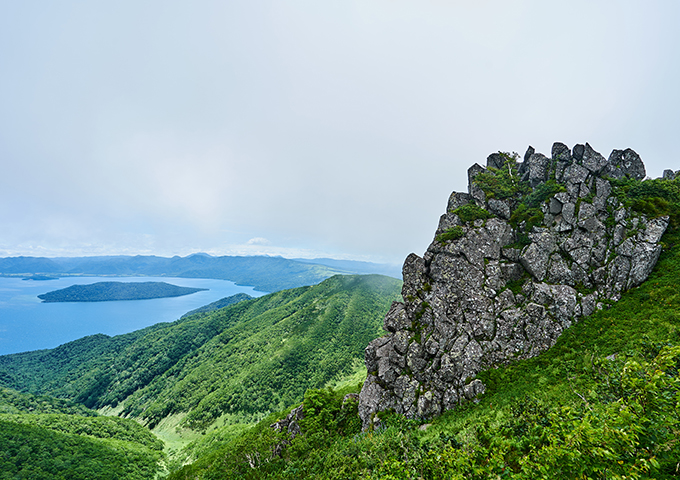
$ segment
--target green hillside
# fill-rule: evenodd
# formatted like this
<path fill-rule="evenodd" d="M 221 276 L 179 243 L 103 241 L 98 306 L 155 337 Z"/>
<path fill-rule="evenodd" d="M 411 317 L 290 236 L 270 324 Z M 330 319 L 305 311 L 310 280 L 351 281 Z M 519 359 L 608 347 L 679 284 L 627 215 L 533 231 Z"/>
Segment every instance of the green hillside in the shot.
<path fill-rule="evenodd" d="M 44 479 L 64 478 L 73 479 L 153 479 L 160 470 L 163 444 L 145 428 L 131 420 L 101 416 L 83 407 L 64 400 L 21 393 L 7 389 L 0 389 L 0 479 L 13 479 L 17 478 Z"/>
<path fill-rule="evenodd" d="M 206 313 L 226 307 L 244 300 L 253 299 L 250 295 L 243 293 L 239 293 L 234 295 L 220 299 L 216 301 L 193 310 L 180 317 L 183 318 L 199 313 Z"/>
<path fill-rule="evenodd" d="M 671 214 L 671 225 L 663 239 L 664 250 L 654 272 L 643 285 L 625 293 L 611 308 L 600 310 L 565 331 L 554 347 L 537 357 L 480 373 L 488 389 L 477 403 L 471 402 L 434 419 L 407 420 L 387 412 L 375 430 L 362 433 L 356 420 L 357 403 L 342 401 L 347 390 L 308 390 L 304 403 L 305 418 L 299 422 L 302 434 L 291 441 L 286 433 L 278 433 L 268 426 L 288 412 L 272 415 L 244 434 L 195 453 L 200 459 L 171 474 L 170 479 L 274 478 L 279 479 L 315 478 L 430 479 L 586 479 L 668 479 L 680 477 L 680 281 L 680 182 L 656 180 L 643 182 L 623 181 L 616 185 L 632 207 L 653 216 Z M 280 456 L 274 454 L 276 447 L 284 446 Z"/>
<path fill-rule="evenodd" d="M 351 373 L 362 363 L 364 346 L 381 332 L 382 318 L 392 302 L 399 298 L 400 282 L 388 277 L 369 275 L 365 276 L 335 276 L 315 286 L 282 291 L 235 304 L 219 310 L 195 314 L 172 323 L 157 325 L 141 331 L 116 337 L 97 335 L 66 344 L 56 349 L 31 352 L 0 357 L 0 382 L 7 387 L 36 394 L 47 394 L 72 400 L 91 408 L 103 409 L 136 418 L 153 428 L 169 415 L 181 415 L 184 427 L 201 432 L 225 414 L 238 423 L 247 423 L 300 401 L 307 388 L 318 388 L 335 379 Z"/>

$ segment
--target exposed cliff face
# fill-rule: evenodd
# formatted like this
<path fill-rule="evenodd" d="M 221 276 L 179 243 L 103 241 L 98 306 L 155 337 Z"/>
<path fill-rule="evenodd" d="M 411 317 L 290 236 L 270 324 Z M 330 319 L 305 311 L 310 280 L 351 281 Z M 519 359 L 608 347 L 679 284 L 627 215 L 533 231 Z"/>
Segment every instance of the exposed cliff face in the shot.
<path fill-rule="evenodd" d="M 653 269 L 661 250 L 659 241 L 668 224 L 668 217 L 649 219 L 625 208 L 612 193 L 611 178 L 644 179 L 645 167 L 634 150 L 614 150 L 607 160 L 588 145 L 576 145 L 572 150 L 560 143 L 554 144 L 551 159 L 529 148 L 522 163 L 505 154 L 490 154 L 485 168 L 475 163 L 468 171 L 468 193 L 453 192 L 432 242 L 423 258 L 411 253 L 403 265 L 403 303 L 394 302 L 383 323 L 389 334 L 370 343 L 365 354 L 368 376 L 360 395 L 359 411 L 365 429 L 373 423 L 375 413 L 389 409 L 411 417 L 431 417 L 483 393 L 484 385 L 474 377 L 483 369 L 517 359 L 532 357 L 551 347 L 566 327 L 620 297 L 621 292 L 642 283 Z"/>

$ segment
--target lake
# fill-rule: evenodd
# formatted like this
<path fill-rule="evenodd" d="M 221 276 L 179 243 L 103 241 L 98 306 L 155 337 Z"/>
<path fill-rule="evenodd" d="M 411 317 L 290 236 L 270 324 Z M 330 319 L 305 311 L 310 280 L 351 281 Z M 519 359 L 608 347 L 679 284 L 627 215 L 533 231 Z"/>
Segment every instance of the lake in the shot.
<path fill-rule="evenodd" d="M 243 292 L 255 297 L 263 296 L 263 292 L 254 291 L 252 287 L 242 287 L 225 280 L 160 277 L 65 277 L 55 280 L 35 281 L 0 277 L 0 355 L 42 349 L 53 348 L 70 341 L 89 335 L 100 333 L 112 336 L 131 332 L 157 323 L 175 321 L 187 312 L 225 297 Z M 79 284 L 90 284 L 103 281 L 138 282 L 158 281 L 186 287 L 205 288 L 209 290 L 179 297 L 124 301 L 56 303 L 42 303 L 37 295 Z"/>

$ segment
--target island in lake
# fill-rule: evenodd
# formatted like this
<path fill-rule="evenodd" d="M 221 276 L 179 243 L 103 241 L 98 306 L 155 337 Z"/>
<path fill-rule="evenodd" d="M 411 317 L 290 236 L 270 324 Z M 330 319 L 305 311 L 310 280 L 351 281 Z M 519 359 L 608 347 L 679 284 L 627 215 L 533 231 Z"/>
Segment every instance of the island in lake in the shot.
<path fill-rule="evenodd" d="M 69 287 L 39 295 L 38 296 L 44 303 L 51 302 L 89 302 L 135 300 L 174 297 L 188 295 L 199 291 L 208 290 L 201 288 L 182 287 L 162 282 L 99 282 L 94 284 L 82 285 L 73 285 Z"/>

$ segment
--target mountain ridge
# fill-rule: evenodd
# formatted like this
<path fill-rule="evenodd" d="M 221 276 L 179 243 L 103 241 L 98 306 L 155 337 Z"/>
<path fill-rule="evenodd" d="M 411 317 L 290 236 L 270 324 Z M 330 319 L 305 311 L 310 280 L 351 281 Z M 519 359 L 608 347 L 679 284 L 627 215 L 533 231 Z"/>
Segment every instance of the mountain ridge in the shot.
<path fill-rule="evenodd" d="M 381 265 L 364 262 L 340 261 L 344 268 L 337 268 L 312 261 L 287 259 L 282 257 L 258 256 L 226 256 L 214 257 L 207 254 L 192 254 L 185 257 L 164 257 L 149 255 L 127 256 L 59 257 L 52 258 L 23 256 L 0 258 L 0 275 L 23 276 L 41 274 L 55 275 L 138 276 L 161 276 L 187 278 L 207 278 L 227 280 L 243 286 L 253 286 L 256 290 L 266 292 L 317 284 L 323 280 L 337 274 L 357 274 L 395 272 Z"/>

